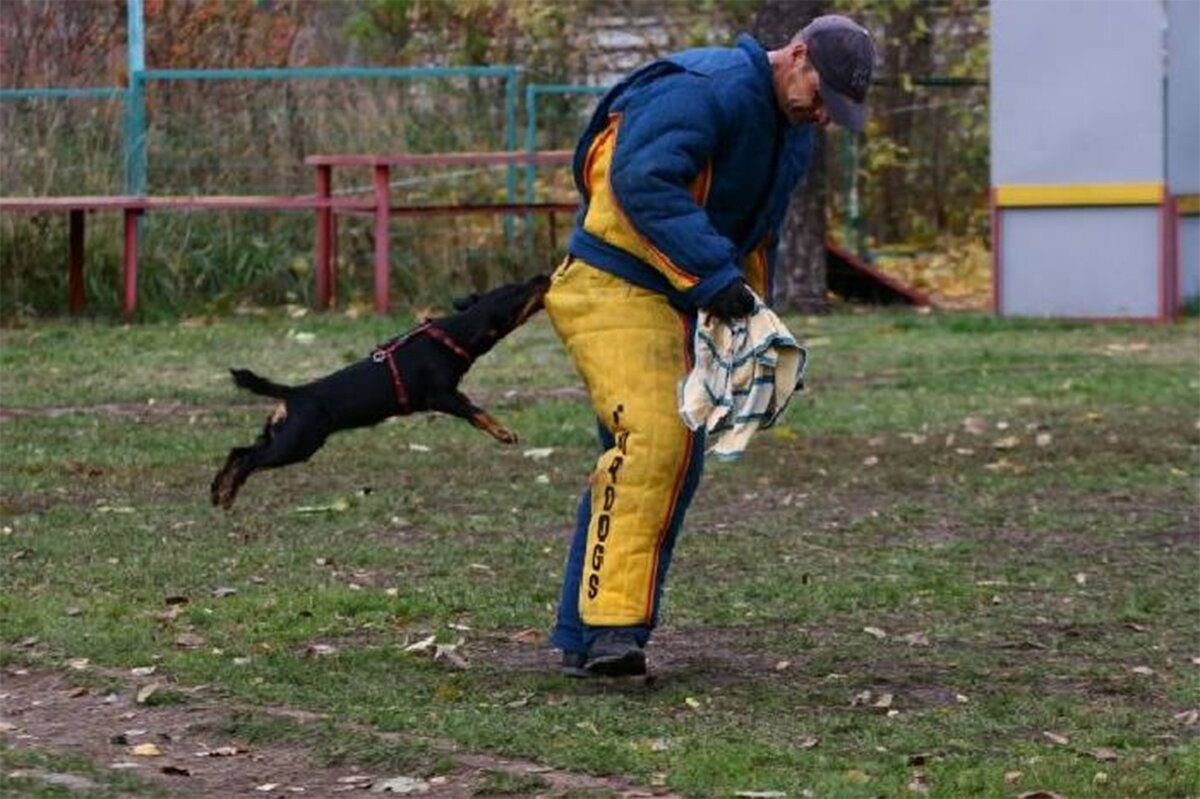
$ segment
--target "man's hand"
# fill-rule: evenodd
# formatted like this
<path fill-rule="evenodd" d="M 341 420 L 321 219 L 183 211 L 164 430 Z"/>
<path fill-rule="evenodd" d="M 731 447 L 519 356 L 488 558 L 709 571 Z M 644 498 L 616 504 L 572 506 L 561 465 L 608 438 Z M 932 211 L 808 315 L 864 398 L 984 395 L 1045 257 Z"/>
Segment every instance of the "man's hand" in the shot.
<path fill-rule="evenodd" d="M 739 278 L 717 293 L 703 309 L 726 322 L 747 316 L 753 312 L 756 303 L 755 298 L 743 279 Z"/>

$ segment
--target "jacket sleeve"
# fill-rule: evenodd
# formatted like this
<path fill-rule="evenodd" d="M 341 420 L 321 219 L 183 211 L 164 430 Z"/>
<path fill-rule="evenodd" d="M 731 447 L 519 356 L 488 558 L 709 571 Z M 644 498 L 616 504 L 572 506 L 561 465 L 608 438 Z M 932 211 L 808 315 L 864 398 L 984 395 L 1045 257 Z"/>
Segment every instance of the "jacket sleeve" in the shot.
<path fill-rule="evenodd" d="M 717 292 L 742 275 L 736 245 L 714 228 L 703 206 L 705 188 L 711 180 L 712 160 L 719 143 L 723 121 L 721 111 L 703 77 L 682 73 L 664 77 L 623 104 L 610 174 L 612 191 L 626 219 L 653 255 L 652 264 L 697 307 L 703 307 Z"/>

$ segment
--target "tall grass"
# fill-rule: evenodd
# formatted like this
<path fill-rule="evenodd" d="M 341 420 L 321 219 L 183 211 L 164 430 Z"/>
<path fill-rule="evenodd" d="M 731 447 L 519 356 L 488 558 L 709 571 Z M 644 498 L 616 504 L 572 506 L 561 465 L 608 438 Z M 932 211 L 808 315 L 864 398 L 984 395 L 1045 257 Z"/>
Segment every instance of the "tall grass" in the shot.
<path fill-rule="evenodd" d="M 441 78 L 433 79 L 158 81 L 146 85 L 148 194 L 300 194 L 313 192 L 314 176 L 303 157 L 316 153 L 442 152 L 504 149 L 504 84 L 499 78 Z M 313 284 L 313 217 L 304 213 L 153 213 L 141 221 L 139 307 L 143 318 L 226 311 L 237 306 L 309 301 Z M 0 158 L 4 196 L 123 193 L 122 103 L 109 100 L 39 100 L 0 102 Z M 435 217 L 392 222 L 393 301 L 402 308 L 442 304 L 453 294 L 549 268 L 557 256 L 545 218 Z M 0 318 L 54 315 L 66 312 L 66 219 L 8 215 L 0 220 Z M 393 174 L 394 203 L 481 202 L 506 199 L 506 169 L 465 169 Z M 122 241 L 119 214 L 95 214 L 88 217 L 85 278 L 89 313 L 107 316 L 120 314 Z M 342 304 L 370 301 L 373 243 L 368 219 L 339 218 L 338 297 Z M 348 194 L 369 190 L 372 176 L 367 169 L 335 170 L 335 192 Z M 569 196 L 570 186 L 557 175 L 555 198 Z M 539 188 L 541 200 L 552 196 Z"/>

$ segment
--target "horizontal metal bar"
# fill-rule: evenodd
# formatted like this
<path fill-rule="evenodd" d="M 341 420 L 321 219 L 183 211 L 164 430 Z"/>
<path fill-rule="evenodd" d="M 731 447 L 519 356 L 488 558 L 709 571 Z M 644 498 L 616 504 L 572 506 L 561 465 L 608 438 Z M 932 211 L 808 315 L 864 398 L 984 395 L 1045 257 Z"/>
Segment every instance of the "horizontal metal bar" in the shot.
<path fill-rule="evenodd" d="M 515 65 L 499 66 L 453 67 L 338 67 L 235 69 L 150 69 L 140 73 L 143 80 L 230 80 L 396 78 L 477 77 L 515 77 L 519 71 Z"/>
<path fill-rule="evenodd" d="M 572 84 L 528 84 L 527 89 L 531 95 L 542 94 L 603 94 L 609 90 L 611 86 L 595 86 Z"/>
<path fill-rule="evenodd" d="M 0 88 L 0 100 L 21 99 L 59 99 L 82 98 L 117 99 L 122 98 L 126 90 L 120 87 L 48 87 L 44 88 Z"/>

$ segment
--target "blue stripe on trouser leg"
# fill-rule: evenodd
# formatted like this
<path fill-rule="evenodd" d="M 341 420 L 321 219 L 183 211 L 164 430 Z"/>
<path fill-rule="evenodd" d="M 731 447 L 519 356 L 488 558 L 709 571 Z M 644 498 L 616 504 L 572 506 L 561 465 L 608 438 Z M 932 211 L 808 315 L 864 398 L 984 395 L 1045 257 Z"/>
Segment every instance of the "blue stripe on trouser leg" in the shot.
<path fill-rule="evenodd" d="M 583 568 L 583 561 L 591 515 L 591 490 L 587 489 L 578 503 L 575 527 L 565 566 L 555 628 L 551 636 L 552 645 L 566 652 L 582 653 L 586 651 L 585 626 L 579 614 L 579 592 Z M 598 431 L 602 449 L 609 449 L 613 444 L 612 436 L 598 423 Z"/>
<path fill-rule="evenodd" d="M 580 632 L 586 645 L 592 628 L 629 628 L 643 642 L 653 625 L 676 536 L 700 474 L 703 439 L 685 428 L 677 413 L 677 385 L 691 367 L 692 318 L 673 309 L 662 295 L 641 289 L 576 260 L 557 272 L 546 300 L 546 309 L 585 383 L 604 432 L 601 443 L 606 446 L 592 475 L 591 488 L 578 515 L 578 524 L 564 580 L 564 592 L 578 586 L 575 605 L 566 598 L 560 608 L 560 621 L 553 639 L 557 646 L 579 652 Z"/>

